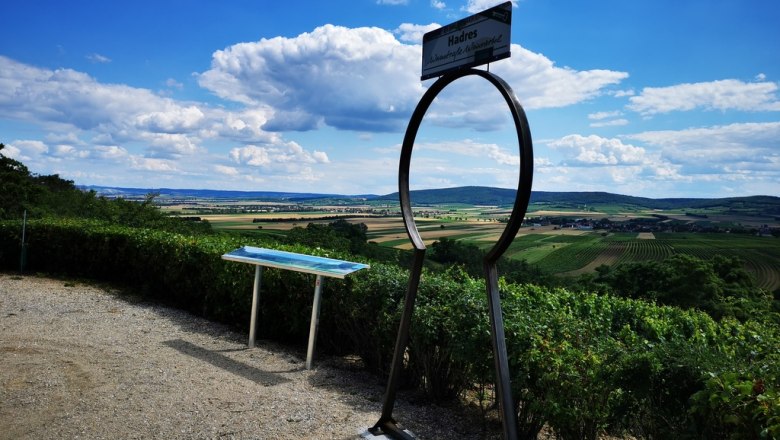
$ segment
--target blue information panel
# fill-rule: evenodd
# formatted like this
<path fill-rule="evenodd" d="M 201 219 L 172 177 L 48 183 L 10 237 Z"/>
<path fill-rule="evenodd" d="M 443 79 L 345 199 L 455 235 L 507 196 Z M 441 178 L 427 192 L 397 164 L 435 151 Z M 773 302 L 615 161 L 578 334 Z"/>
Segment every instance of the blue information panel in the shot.
<path fill-rule="evenodd" d="M 322 257 L 249 246 L 245 246 L 222 255 L 222 258 L 226 260 L 253 264 L 265 266 L 338 278 L 343 278 L 352 273 L 359 270 L 369 268 L 370 265 Z"/>

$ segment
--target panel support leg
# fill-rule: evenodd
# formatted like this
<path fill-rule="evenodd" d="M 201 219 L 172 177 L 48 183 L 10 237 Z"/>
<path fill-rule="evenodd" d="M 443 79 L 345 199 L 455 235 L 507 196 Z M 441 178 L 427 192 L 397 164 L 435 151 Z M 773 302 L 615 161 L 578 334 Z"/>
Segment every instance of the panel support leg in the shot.
<path fill-rule="evenodd" d="M 262 271 L 262 266 L 256 265 L 255 277 L 254 280 L 253 295 L 251 313 L 248 347 L 250 348 L 254 348 L 256 339 L 255 340 L 256 332 L 257 317 L 259 306 L 259 293 L 261 285 Z"/>
<path fill-rule="evenodd" d="M 315 285 L 314 299 L 313 303 L 311 319 L 306 362 L 306 369 L 311 369 L 312 367 L 313 357 L 319 322 L 320 306 L 321 302 L 322 284 L 324 279 L 322 275 L 317 275 Z"/>

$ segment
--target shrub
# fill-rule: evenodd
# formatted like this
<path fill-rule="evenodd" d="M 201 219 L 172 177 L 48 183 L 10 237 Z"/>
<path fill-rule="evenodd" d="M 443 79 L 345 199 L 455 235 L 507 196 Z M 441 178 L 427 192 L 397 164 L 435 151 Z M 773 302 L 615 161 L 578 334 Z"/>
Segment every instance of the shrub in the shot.
<path fill-rule="evenodd" d="M 605 434 L 645 438 L 772 438 L 780 431 L 780 352 L 780 330 L 770 322 L 739 321 L 725 318 L 717 323 L 705 313 L 631 299 L 508 283 L 502 280 L 500 285 L 515 408 L 518 414 L 520 432 L 524 438 L 534 438 L 546 425 L 560 438 L 594 439 Z M 28 222 L 28 264 L 30 271 L 91 278 L 120 283 L 140 290 L 147 295 L 243 329 L 249 321 L 253 266 L 223 261 L 220 255 L 244 244 L 267 246 L 295 252 L 355 260 L 353 256 L 335 251 L 226 235 L 190 235 L 113 225 L 98 221 L 43 219 Z M 476 389 L 483 405 L 494 379 L 484 282 L 455 267 L 441 273 L 423 272 L 402 378 L 407 385 L 417 385 L 433 399 L 446 400 Z M 372 267 L 342 280 L 327 279 L 320 324 L 320 347 L 335 353 L 359 353 L 369 369 L 387 375 L 409 276 L 407 271 L 393 264 L 370 263 Z M 300 344 L 306 340 L 311 310 L 312 275 L 266 268 L 260 298 L 260 336 Z M 0 270 L 18 270 L 22 222 L 4 221 L 0 223 Z"/>

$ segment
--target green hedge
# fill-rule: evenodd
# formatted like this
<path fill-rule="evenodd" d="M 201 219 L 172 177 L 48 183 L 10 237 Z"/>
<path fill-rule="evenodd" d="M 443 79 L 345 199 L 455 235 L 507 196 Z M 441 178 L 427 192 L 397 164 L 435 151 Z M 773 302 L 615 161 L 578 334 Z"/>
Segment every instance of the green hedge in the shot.
<path fill-rule="evenodd" d="M 643 438 L 772 438 L 780 436 L 779 364 L 780 333 L 776 326 L 756 322 L 714 321 L 706 314 L 627 299 L 501 282 L 502 302 L 516 409 L 519 415 L 519 430 L 525 438 L 534 438 L 545 425 L 561 438 L 589 439 L 605 434 Z M 224 235 L 191 236 L 113 226 L 98 222 L 65 220 L 38 220 L 28 223 L 28 270 L 115 282 L 137 288 L 149 296 L 246 330 L 249 319 L 253 266 L 221 260 L 222 253 L 247 244 L 347 259 L 357 258 L 317 248 L 289 246 Z M 456 268 L 441 274 L 423 273 L 403 377 L 406 384 L 417 386 L 435 400 L 465 396 L 487 409 L 494 402 L 492 358 L 484 283 Z M 330 353 L 358 353 L 370 370 L 387 374 L 409 272 L 396 266 L 369 262 L 372 267 L 342 280 L 327 279 L 318 345 Z M 270 269 L 264 270 L 259 336 L 304 345 L 307 335 L 313 284 L 311 275 Z M 0 269 L 15 272 L 19 267 L 21 223 L 0 221 Z"/>

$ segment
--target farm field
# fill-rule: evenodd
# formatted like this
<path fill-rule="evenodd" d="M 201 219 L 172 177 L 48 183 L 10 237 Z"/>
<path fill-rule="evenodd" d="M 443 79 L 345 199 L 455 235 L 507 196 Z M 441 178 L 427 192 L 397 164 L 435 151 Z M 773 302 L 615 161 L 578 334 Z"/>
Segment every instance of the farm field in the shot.
<path fill-rule="evenodd" d="M 754 275 L 759 285 L 771 291 L 780 288 L 780 240 L 772 237 L 761 237 L 745 234 L 707 233 L 663 233 L 641 232 L 610 233 L 600 230 L 582 230 L 548 226 L 522 227 L 503 258 L 522 259 L 548 273 L 574 276 L 593 272 L 602 264 L 611 265 L 633 261 L 659 261 L 676 254 L 685 254 L 707 259 L 716 255 L 735 256 L 743 260 L 748 271 Z M 216 229 L 255 231 L 259 233 L 283 233 L 297 226 L 304 227 L 309 223 L 328 223 L 334 219 L 322 220 L 323 216 L 342 217 L 353 223 L 366 223 L 368 240 L 383 246 L 408 250 L 413 249 L 400 216 L 393 217 L 343 213 L 337 214 L 325 210 L 314 212 L 287 212 L 236 214 L 202 215 Z M 507 224 L 484 217 L 491 207 L 454 207 L 448 206 L 422 211 L 416 221 L 419 232 L 427 246 L 444 237 L 471 243 L 485 250 L 492 247 Z M 641 218 L 652 218 L 652 212 L 587 212 L 551 211 L 534 211 L 531 215 L 561 216 L 587 219 L 608 218 L 614 221 Z"/>

